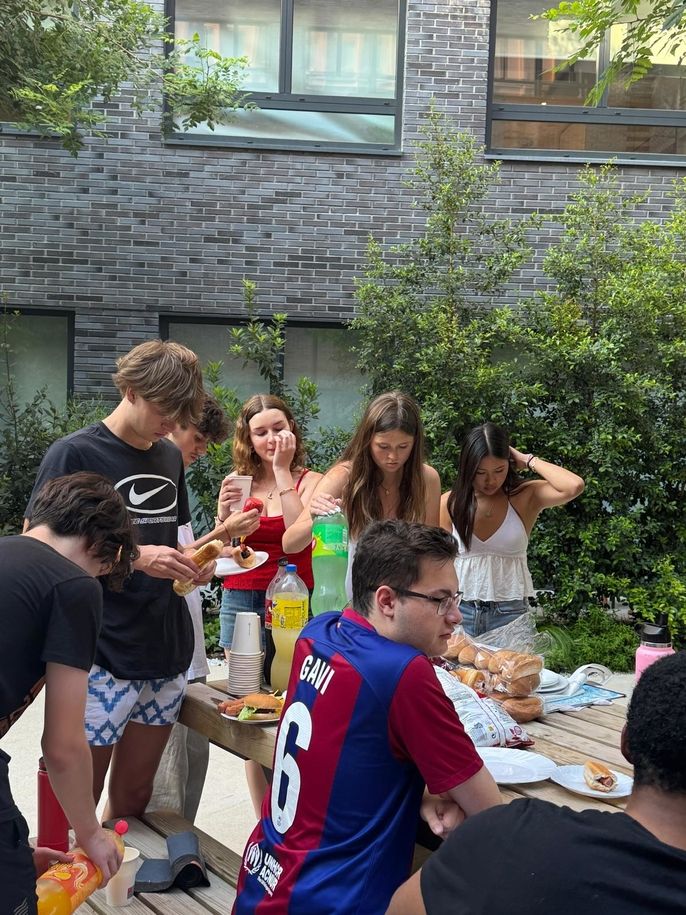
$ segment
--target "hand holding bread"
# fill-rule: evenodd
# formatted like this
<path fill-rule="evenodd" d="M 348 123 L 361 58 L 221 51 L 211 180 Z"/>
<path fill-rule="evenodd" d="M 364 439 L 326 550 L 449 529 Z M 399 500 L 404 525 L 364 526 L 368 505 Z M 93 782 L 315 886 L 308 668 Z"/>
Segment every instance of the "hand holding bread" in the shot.
<path fill-rule="evenodd" d="M 208 565 L 208 563 L 213 562 L 221 553 L 224 545 L 221 540 L 213 540 L 196 550 L 189 558 L 201 569 Z M 185 596 L 191 593 L 198 585 L 192 580 L 183 580 L 175 579 L 173 583 L 173 589 L 176 594 L 180 596 Z"/>

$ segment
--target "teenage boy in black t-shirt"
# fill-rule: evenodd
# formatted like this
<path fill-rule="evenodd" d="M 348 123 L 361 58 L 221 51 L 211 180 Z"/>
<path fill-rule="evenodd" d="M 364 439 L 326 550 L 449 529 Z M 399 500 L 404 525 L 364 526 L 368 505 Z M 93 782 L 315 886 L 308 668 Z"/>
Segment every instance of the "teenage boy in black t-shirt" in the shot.
<path fill-rule="evenodd" d="M 441 848 L 395 894 L 386 915 L 547 915 L 574 915 L 589 911 L 610 915 L 682 915 L 686 910 L 686 651 L 657 661 L 644 672 L 633 694 L 621 740 L 622 753 L 634 766 L 634 787 L 625 812 L 607 813 L 589 809 L 578 812 L 540 800 L 517 800 L 470 818 L 449 836 Z"/>
<path fill-rule="evenodd" d="M 118 869 L 121 857 L 109 834 L 99 827 L 92 792 L 92 762 L 83 727 L 88 675 L 93 660 L 102 611 L 102 589 L 93 576 L 107 575 L 110 588 L 120 587 L 136 554 L 132 529 L 124 503 L 109 481 L 97 474 L 81 473 L 50 481 L 34 499 L 32 526 L 21 536 L 0 538 L 0 740 L 46 684 L 46 695 L 42 750 L 52 785 L 81 846 L 102 871 L 105 883 Z M 0 911 L 30 915 L 36 912 L 35 880 L 55 857 L 65 861 L 65 856 L 51 850 L 37 849 L 33 854 L 28 842 L 28 826 L 12 800 L 8 776 L 9 756 L 0 750 Z"/>
<path fill-rule="evenodd" d="M 186 676 L 193 650 L 192 624 L 185 601 L 173 592 L 172 581 L 178 578 L 204 583 L 213 575 L 214 563 L 201 571 L 178 547 L 178 527 L 191 521 L 180 452 L 166 437 L 177 425 L 197 421 L 203 405 L 202 373 L 196 355 L 178 343 L 156 340 L 141 344 L 119 360 L 113 378 L 123 399 L 110 415 L 103 420 L 53 443 L 39 467 L 34 493 L 51 477 L 82 470 L 95 470 L 108 477 L 125 500 L 141 551 L 132 576 L 119 594 L 105 587 L 103 595 L 103 623 L 89 679 L 85 726 L 93 757 L 93 787 L 96 803 L 101 794 L 107 770 L 112 759 L 105 818 L 142 814 L 150 797 L 155 772 L 183 698 Z M 26 513 L 30 520 L 33 508 L 33 494 Z"/>

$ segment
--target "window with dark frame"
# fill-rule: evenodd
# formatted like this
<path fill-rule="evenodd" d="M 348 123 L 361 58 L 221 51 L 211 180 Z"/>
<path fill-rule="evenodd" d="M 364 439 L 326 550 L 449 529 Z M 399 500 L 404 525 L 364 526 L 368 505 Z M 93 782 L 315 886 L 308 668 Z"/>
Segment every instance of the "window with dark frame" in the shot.
<path fill-rule="evenodd" d="M 174 134 L 174 141 L 222 143 L 231 145 L 282 148 L 310 148 L 385 154 L 401 151 L 401 110 L 405 9 L 406 0 L 347 0 L 343 3 L 326 0 L 167 0 L 167 11 L 174 34 L 187 39 L 198 33 L 202 44 L 226 56 L 246 56 L 248 63 L 244 88 L 257 110 L 239 110 L 228 124 L 216 125 L 214 132 L 203 124 L 188 132 Z"/>
<path fill-rule="evenodd" d="M 320 412 L 311 432 L 316 435 L 317 426 L 337 426 L 351 429 L 357 418 L 357 411 L 362 399 L 363 378 L 356 365 L 356 357 L 352 350 L 354 343 L 354 332 L 338 323 L 317 323 L 289 322 L 285 331 L 285 349 L 281 377 L 291 389 L 295 389 L 298 379 L 305 375 L 317 384 Z M 184 344 L 197 353 L 203 366 L 210 362 L 222 362 L 221 384 L 235 390 L 239 399 L 245 400 L 252 395 L 266 390 L 266 385 L 253 364 L 243 367 L 243 360 L 229 353 L 231 343 L 230 328 L 237 325 L 238 321 L 203 320 L 192 317 L 167 316 L 160 319 L 160 336 L 165 339 L 172 339 Z"/>
<path fill-rule="evenodd" d="M 37 393 L 44 389 L 47 397 L 56 407 L 63 408 L 73 393 L 74 358 L 74 314 L 70 312 L 30 309 L 18 309 L 8 306 L 3 317 L 8 323 L 9 364 L 17 402 L 21 405 L 30 402 Z M 3 361 L 0 383 L 0 397 L 5 398 L 7 384 L 7 372 Z"/>
<path fill-rule="evenodd" d="M 505 157 L 579 159 L 585 161 L 601 161 L 615 157 L 620 161 L 628 161 L 682 165 L 686 160 L 686 68 L 666 49 L 658 52 L 648 75 L 627 89 L 622 81 L 614 81 L 596 106 L 585 106 L 585 100 L 597 77 L 621 41 L 624 25 L 611 27 L 598 54 L 559 71 L 555 71 L 578 47 L 573 36 L 565 31 L 565 21 L 531 20 L 544 7 L 539 0 L 492 0 L 490 97 L 487 145 L 490 154 Z"/>

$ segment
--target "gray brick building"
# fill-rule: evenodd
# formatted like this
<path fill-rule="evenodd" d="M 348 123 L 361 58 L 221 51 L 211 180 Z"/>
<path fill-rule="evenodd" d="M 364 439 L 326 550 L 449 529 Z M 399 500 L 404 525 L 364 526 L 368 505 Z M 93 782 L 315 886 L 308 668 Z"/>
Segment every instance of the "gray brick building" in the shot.
<path fill-rule="evenodd" d="M 551 69 L 565 43 L 547 24 L 527 22 L 540 5 L 529 0 L 502 0 L 500 13 L 490 0 L 415 0 L 369 3 L 356 10 L 352 1 L 346 22 L 309 29 L 329 55 L 320 67 L 332 88 L 332 66 L 345 83 L 357 52 L 367 74 L 367 41 L 394 48 L 397 72 L 380 74 L 396 86 L 376 88 L 374 97 L 360 103 L 359 117 L 380 122 L 381 98 L 396 93 L 391 140 L 340 142 L 261 138 L 182 136 L 175 142 L 164 142 L 156 113 L 139 119 L 121 103 L 111 118 L 109 141 L 92 140 L 75 160 L 55 141 L 0 133 L 2 287 L 12 308 L 24 309 L 24 342 L 32 356 L 28 386 L 46 377 L 56 398 L 69 375 L 77 394 L 110 393 L 113 358 L 148 337 L 169 333 L 196 345 L 205 357 L 222 358 L 228 338 L 221 325 L 244 315 L 242 279 L 257 282 L 260 313 L 286 311 L 293 320 L 285 373 L 308 372 L 322 382 L 335 409 L 335 391 L 352 371 L 352 358 L 343 356 L 345 333 L 334 329 L 354 313 L 354 283 L 361 270 L 368 235 L 390 244 L 406 236 L 415 217 L 402 181 L 429 99 L 489 147 L 489 155 L 502 159 L 502 182 L 492 203 L 500 215 L 557 210 L 576 187 L 580 162 L 618 156 L 622 182 L 650 194 L 649 212 L 658 216 L 666 205 L 666 194 L 686 162 L 683 69 L 663 61 L 642 90 L 644 96 L 607 100 L 604 110 L 587 112 L 582 103 L 596 64 L 583 62 L 571 75 L 557 76 Z M 221 49 L 241 49 L 236 23 L 210 23 L 213 7 L 235 7 L 234 20 L 254 6 L 200 0 L 176 0 L 176 31 L 201 21 L 206 37 L 219 34 Z M 265 121 L 296 95 L 295 73 L 285 75 L 280 62 L 278 92 L 255 91 Z M 303 7 L 313 21 L 346 7 L 346 3 L 290 1 L 284 7 L 294 8 L 296 40 Z M 376 38 L 354 32 L 359 18 L 373 20 L 384 11 L 399 20 L 393 36 L 382 22 Z M 538 258 L 517 280 L 526 291 L 541 281 Z M 238 386 L 248 392 L 256 382 L 248 372 Z M 339 64 L 331 64 L 335 41 Z M 555 228 L 543 231 L 542 246 Z M 255 34 L 267 33 L 258 22 Z"/>

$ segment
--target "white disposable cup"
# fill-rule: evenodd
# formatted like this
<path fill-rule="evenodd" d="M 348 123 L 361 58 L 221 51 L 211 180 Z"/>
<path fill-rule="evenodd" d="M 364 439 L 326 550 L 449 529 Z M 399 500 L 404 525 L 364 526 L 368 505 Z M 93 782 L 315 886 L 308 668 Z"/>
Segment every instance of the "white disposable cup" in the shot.
<path fill-rule="evenodd" d="M 255 655 L 261 653 L 261 627 L 259 614 L 252 612 L 238 612 L 236 616 L 231 651 L 236 654 Z"/>
<path fill-rule="evenodd" d="M 230 503 L 232 511 L 242 511 L 245 503 L 250 494 L 253 477 L 248 475 L 234 475 L 229 478 L 230 484 L 241 488 L 241 496 L 237 501 Z"/>
<path fill-rule="evenodd" d="M 117 907 L 129 906 L 133 899 L 133 890 L 137 871 L 140 864 L 140 851 L 127 845 L 124 851 L 123 860 L 119 871 L 111 878 L 106 887 L 106 900 L 109 905 Z"/>

